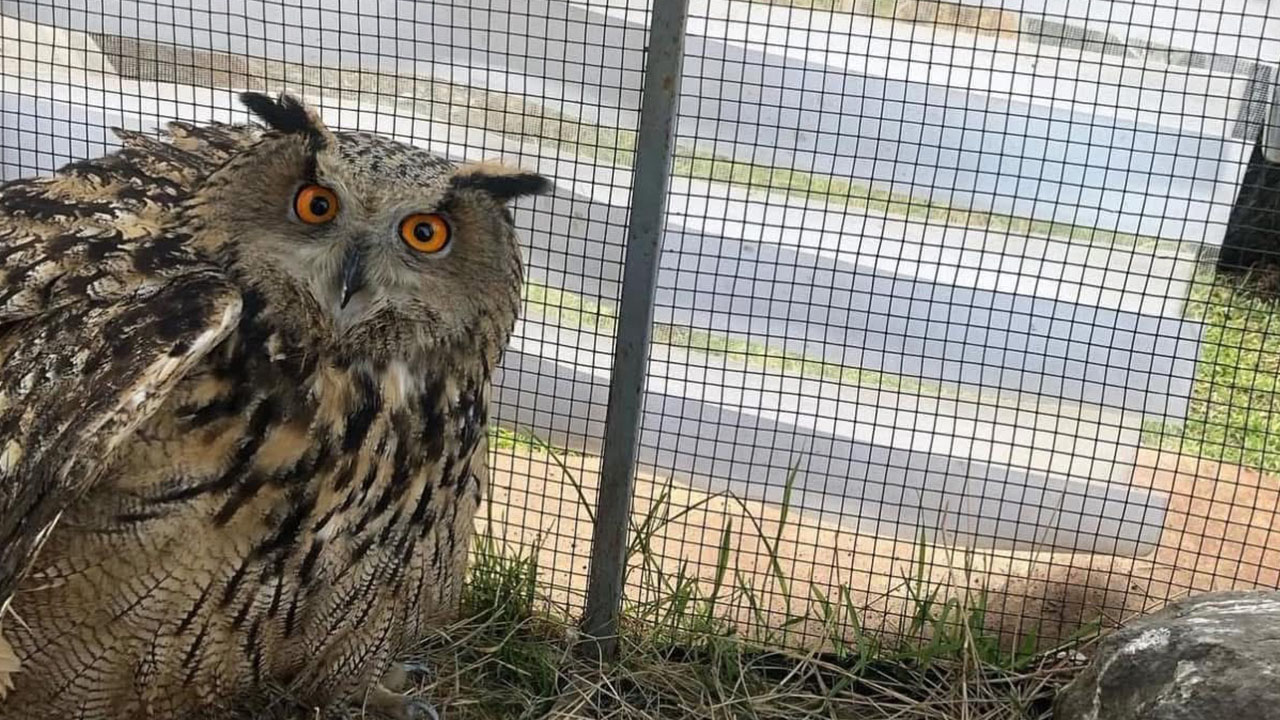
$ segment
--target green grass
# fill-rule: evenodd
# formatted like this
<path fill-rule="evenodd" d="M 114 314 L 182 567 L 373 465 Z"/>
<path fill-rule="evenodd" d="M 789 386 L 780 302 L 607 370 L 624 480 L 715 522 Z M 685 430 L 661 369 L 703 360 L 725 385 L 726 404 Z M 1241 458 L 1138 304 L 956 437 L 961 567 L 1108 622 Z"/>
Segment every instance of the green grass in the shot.
<path fill-rule="evenodd" d="M 578 451 L 548 444 L 525 429 L 513 430 L 495 425 L 490 426 L 488 439 L 490 448 L 504 450 L 519 449 L 541 453 L 552 451 L 565 456 L 581 456 Z"/>
<path fill-rule="evenodd" d="M 611 307 L 568 291 L 529 281 L 525 281 L 523 288 L 523 297 L 526 309 L 534 312 L 544 321 L 555 325 L 602 335 L 612 335 L 616 326 L 616 311 Z"/>
<path fill-rule="evenodd" d="M 602 665 L 585 651 L 572 613 L 549 599 L 536 548 L 506 544 L 499 529 L 489 526 L 476 538 L 459 621 L 441 629 L 411 656 L 434 670 L 432 678 L 419 690 L 452 718 L 540 718 L 545 717 L 806 719 L 847 717 L 865 720 L 979 717 L 998 719 L 1048 718 L 1054 690 L 1068 680 L 1075 670 L 1051 653 L 1033 652 L 1034 636 L 1009 647 L 986 630 L 986 591 L 944 588 L 929 582 L 923 542 L 918 557 L 902 569 L 901 590 L 909 600 L 913 612 L 900 637 L 879 637 L 863 628 L 853 589 L 843 586 L 829 596 L 785 577 L 776 550 L 784 528 L 768 534 L 744 504 L 738 503 L 743 521 L 765 541 L 774 571 L 765 580 L 748 576 L 734 563 L 732 525 L 720 535 L 716 566 L 697 572 L 685 564 L 672 571 L 657 554 L 655 538 L 669 525 L 715 498 L 686 507 L 673 504 L 669 486 L 645 514 L 632 517 L 629 562 L 639 570 L 639 589 L 625 601 L 616 661 Z M 769 593 L 801 594 L 813 602 L 781 622 L 744 625 L 728 620 L 732 607 L 763 607 Z M 820 649 L 807 649 L 796 635 L 802 627 L 817 632 Z M 790 516 L 789 500 L 783 500 L 783 527 Z"/>
<path fill-rule="evenodd" d="M 1145 442 L 1191 455 L 1251 467 L 1270 473 L 1280 473 L 1280 339 L 1280 304 L 1258 292 L 1252 279 L 1228 276 L 1196 283 L 1188 302 L 1187 317 L 1206 323 L 1187 420 L 1182 426 L 1151 424 L 1146 428 Z"/>
<path fill-rule="evenodd" d="M 625 718 L 662 717 L 665 708 L 678 717 L 856 718 L 1047 717 L 1049 697 L 1072 672 L 1037 653 L 1034 632 L 1016 642 L 1003 642 L 986 630 L 988 598 L 984 590 L 963 591 L 930 583 L 925 543 L 919 542 L 916 560 L 902 570 L 897 587 L 913 608 L 902 635 L 888 638 L 866 631 L 853 590 L 843 586 L 828 594 L 786 576 L 778 552 L 782 530 L 768 534 L 742 503 L 739 525 L 759 534 L 770 556 L 766 577 L 744 573 L 732 563 L 732 524 L 718 536 L 717 564 L 713 569 L 666 566 L 652 547 L 663 528 L 693 513 L 712 498 L 689 507 L 674 506 L 669 486 L 647 512 L 634 518 L 630 554 L 640 573 L 640 591 L 628 596 L 619 662 L 606 668 L 591 665 L 575 654 L 572 616 L 548 608 L 536 563 L 487 537 L 476 561 L 483 577 L 516 577 L 529 584 L 521 592 L 485 590 L 501 586 L 490 579 L 469 594 L 470 623 L 495 637 L 484 652 L 441 638 L 424 651 L 427 657 L 455 657 L 458 668 L 492 668 L 468 679 L 496 683 L 459 691 L 458 674 L 446 672 L 428 691 L 482 698 L 463 717 L 539 717 L 553 708 Z M 1221 277 L 1206 269 L 1197 277 L 1184 314 L 1206 324 L 1188 420 L 1184 428 L 1151 427 L 1146 439 L 1195 455 L 1279 472 L 1280 301 L 1264 296 L 1252 280 Z M 659 341 L 760 365 L 812 373 L 816 364 L 733 338 L 668 328 Z M 566 292 L 534 287 L 530 299 L 554 304 L 561 321 L 611 331 L 612 311 Z M 802 652 L 802 631 L 816 627 L 825 653 Z M 781 621 L 763 612 L 769 597 L 791 598 Z M 500 598 L 525 598 L 519 613 L 485 610 Z M 726 620 L 732 609 L 746 607 L 756 619 L 747 629 Z M 789 487 L 782 502 L 783 523 L 791 512 Z M 1081 628 L 1080 637 L 1092 637 L 1096 623 Z M 503 671 L 517 665 L 528 673 Z M 449 638 L 475 637 L 460 631 Z"/>

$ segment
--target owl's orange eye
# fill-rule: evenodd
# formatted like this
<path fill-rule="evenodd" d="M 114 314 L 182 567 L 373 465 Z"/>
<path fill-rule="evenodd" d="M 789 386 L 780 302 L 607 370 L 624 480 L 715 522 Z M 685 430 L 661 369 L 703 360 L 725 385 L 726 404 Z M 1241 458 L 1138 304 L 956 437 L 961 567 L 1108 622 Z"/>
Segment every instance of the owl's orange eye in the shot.
<path fill-rule="evenodd" d="M 297 216 L 302 222 L 313 225 L 326 223 L 334 219 L 338 213 L 339 205 L 336 194 L 328 188 L 314 184 L 310 184 L 302 187 L 295 196 L 294 209 Z"/>
<path fill-rule="evenodd" d="M 446 220 L 439 214 L 414 214 L 405 218 L 400 225 L 400 233 L 402 240 L 411 248 L 422 253 L 437 253 L 444 249 L 448 244 L 450 240 L 451 229 Z"/>

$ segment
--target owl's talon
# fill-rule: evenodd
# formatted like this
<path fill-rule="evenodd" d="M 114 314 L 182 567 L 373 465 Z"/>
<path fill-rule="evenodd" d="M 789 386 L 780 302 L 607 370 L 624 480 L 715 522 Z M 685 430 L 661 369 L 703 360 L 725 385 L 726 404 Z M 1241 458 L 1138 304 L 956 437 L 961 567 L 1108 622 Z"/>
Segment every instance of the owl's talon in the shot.
<path fill-rule="evenodd" d="M 439 720 L 438 712 L 429 701 L 415 695 L 409 695 L 393 692 L 384 685 L 380 684 L 372 690 L 367 699 L 367 707 L 392 720 Z"/>
<path fill-rule="evenodd" d="M 439 720 L 439 715 L 433 704 L 421 698 L 414 697 L 409 699 L 406 705 L 406 715 L 408 720 Z"/>
<path fill-rule="evenodd" d="M 425 683 L 430 677 L 430 669 L 428 665 L 419 662 L 407 661 L 392 664 L 382 677 L 379 684 L 384 688 L 396 693 L 404 693 Z"/>
<path fill-rule="evenodd" d="M 421 684 L 430 679 L 432 672 L 430 666 L 425 663 L 414 661 L 407 661 L 400 664 L 407 676 L 413 680 L 415 684 Z"/>

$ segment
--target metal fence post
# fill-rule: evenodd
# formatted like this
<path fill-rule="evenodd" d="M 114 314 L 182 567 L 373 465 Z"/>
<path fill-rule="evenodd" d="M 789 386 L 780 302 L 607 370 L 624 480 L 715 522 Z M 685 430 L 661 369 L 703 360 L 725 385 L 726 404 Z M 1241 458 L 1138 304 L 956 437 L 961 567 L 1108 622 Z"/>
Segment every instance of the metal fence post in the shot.
<path fill-rule="evenodd" d="M 1272 73 L 1271 91 L 1267 97 L 1263 142 L 1264 156 L 1269 162 L 1280 163 L 1280 73 Z"/>
<path fill-rule="evenodd" d="M 602 465 L 585 608 L 582 629 L 603 659 L 611 658 L 616 650 L 617 624 L 626 569 L 628 531 L 652 324 L 654 296 L 660 257 L 668 181 L 672 165 L 675 122 L 679 102 L 688 0 L 653 0 L 631 194 L 629 224 L 602 458 Z"/>

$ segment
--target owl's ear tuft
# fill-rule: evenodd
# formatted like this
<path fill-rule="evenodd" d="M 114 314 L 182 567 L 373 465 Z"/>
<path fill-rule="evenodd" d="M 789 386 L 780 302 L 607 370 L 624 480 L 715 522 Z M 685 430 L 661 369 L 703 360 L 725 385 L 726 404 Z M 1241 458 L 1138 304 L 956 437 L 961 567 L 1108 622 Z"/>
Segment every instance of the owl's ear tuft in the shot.
<path fill-rule="evenodd" d="M 450 181 L 455 189 L 475 189 L 485 192 L 504 203 L 523 196 L 546 194 L 555 188 L 553 183 L 543 175 L 493 162 L 477 162 L 465 164 L 459 168 Z"/>
<path fill-rule="evenodd" d="M 331 138 L 330 133 L 314 110 L 294 95 L 283 92 L 275 99 L 261 93 L 245 92 L 240 95 L 241 102 L 271 129 L 284 134 L 301 134 L 306 136 L 309 147 L 314 153 L 328 145 Z"/>

